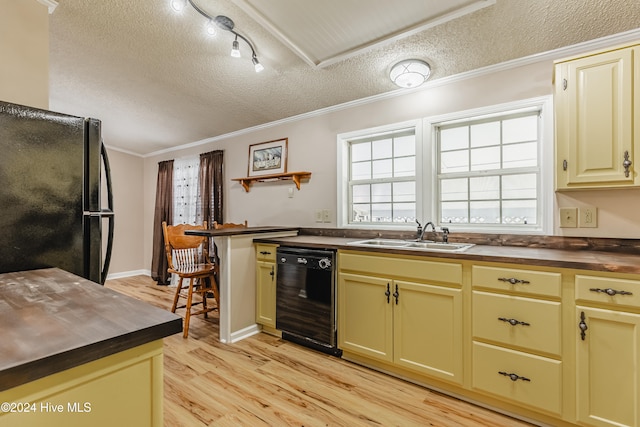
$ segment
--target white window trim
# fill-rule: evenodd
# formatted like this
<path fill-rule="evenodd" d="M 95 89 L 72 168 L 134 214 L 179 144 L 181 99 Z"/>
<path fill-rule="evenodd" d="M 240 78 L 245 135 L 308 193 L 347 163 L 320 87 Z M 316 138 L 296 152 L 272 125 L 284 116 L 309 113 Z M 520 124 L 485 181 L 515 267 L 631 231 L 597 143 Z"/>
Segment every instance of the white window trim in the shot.
<path fill-rule="evenodd" d="M 553 232 L 554 186 L 553 182 L 554 170 L 553 166 L 554 156 L 554 131 L 553 100 L 552 96 L 544 96 L 468 110 L 437 116 L 430 117 L 423 119 L 423 127 L 425 131 L 423 164 L 420 170 L 427 171 L 428 188 L 432 197 L 424 197 L 420 200 L 422 204 L 422 211 L 429 216 L 423 218 L 425 222 L 438 218 L 438 196 L 437 180 L 433 179 L 436 170 L 437 148 L 436 140 L 437 136 L 436 126 L 444 122 L 448 123 L 471 118 L 496 116 L 516 111 L 537 108 L 541 110 L 541 122 L 539 151 L 540 167 L 540 184 L 538 190 L 539 194 L 541 223 L 537 227 L 519 228 L 502 225 L 494 227 L 486 226 L 479 228 L 471 224 L 452 224 L 456 231 L 467 232 L 492 233 L 529 234 L 549 235 Z"/>
<path fill-rule="evenodd" d="M 422 156 L 422 120 L 413 120 L 339 134 L 337 136 L 337 227 L 341 228 L 364 229 L 415 229 L 415 224 L 392 223 L 370 224 L 359 224 L 349 223 L 348 210 L 349 152 L 349 141 L 354 139 L 392 132 L 397 130 L 409 128 L 415 128 L 416 152 L 416 193 L 419 197 L 423 189 L 422 177 L 422 173 L 419 160 Z M 418 218 L 422 215 L 421 208 L 422 204 L 419 199 L 416 202 L 416 214 Z"/>

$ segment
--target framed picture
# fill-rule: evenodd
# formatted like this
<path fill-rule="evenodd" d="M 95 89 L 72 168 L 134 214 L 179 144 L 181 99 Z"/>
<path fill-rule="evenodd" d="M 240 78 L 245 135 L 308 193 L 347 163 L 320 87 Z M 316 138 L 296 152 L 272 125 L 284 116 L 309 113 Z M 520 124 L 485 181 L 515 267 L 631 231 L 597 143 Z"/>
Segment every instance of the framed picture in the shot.
<path fill-rule="evenodd" d="M 285 173 L 287 172 L 287 150 L 288 138 L 276 140 L 250 145 L 249 152 L 248 177 Z"/>

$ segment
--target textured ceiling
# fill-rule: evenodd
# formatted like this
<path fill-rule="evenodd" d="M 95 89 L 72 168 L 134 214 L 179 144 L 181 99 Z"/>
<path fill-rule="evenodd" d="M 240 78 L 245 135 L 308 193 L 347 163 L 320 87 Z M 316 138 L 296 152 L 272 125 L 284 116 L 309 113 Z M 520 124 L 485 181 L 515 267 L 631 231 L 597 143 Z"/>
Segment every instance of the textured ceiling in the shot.
<path fill-rule="evenodd" d="M 220 30 L 214 39 L 204 32 L 205 19 L 189 6 L 180 14 L 173 13 L 168 0 L 61 0 L 50 18 L 50 109 L 57 111 L 102 119 L 105 142 L 112 147 L 144 155 L 331 106 L 397 90 L 388 78 L 389 67 L 398 60 L 414 57 L 426 60 L 433 66 L 431 80 L 637 28 L 640 21 L 640 3 L 636 0 L 488 0 L 487 6 L 447 21 L 439 18 L 450 16 L 456 7 L 470 7 L 485 0 L 447 2 L 447 9 L 433 9 L 435 16 L 415 12 L 442 1 L 387 0 L 269 0 L 269 9 L 260 10 L 261 0 L 194 0 L 207 14 L 229 16 L 235 23 L 237 31 L 252 41 L 265 71 L 255 74 L 246 45 L 241 45 L 242 59 L 229 57 L 232 35 Z M 397 12 L 375 9 L 388 3 L 398 8 Z M 361 14 L 367 11 L 372 26 L 362 25 Z M 399 10 L 404 7 L 414 10 L 411 20 Z M 430 21 L 440 25 L 421 27 Z M 309 17 L 317 18 L 309 25 Z"/>

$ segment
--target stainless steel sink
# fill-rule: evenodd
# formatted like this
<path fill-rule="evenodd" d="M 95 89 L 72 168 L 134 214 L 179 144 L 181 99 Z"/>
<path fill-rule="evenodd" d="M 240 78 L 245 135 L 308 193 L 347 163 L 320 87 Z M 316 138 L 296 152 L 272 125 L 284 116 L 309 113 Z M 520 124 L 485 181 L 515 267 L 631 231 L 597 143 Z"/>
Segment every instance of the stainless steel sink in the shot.
<path fill-rule="evenodd" d="M 347 245 L 365 247 L 384 247 L 396 249 L 419 250 L 424 251 L 447 252 L 462 252 L 475 245 L 474 244 L 458 243 L 449 243 L 429 241 L 416 241 L 396 239 L 369 239 L 359 241 L 349 242 Z"/>

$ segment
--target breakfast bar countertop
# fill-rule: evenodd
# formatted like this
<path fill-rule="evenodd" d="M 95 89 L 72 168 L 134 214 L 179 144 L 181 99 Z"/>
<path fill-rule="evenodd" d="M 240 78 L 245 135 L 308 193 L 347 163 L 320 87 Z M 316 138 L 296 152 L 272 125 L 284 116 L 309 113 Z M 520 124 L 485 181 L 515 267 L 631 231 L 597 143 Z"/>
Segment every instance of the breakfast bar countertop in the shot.
<path fill-rule="evenodd" d="M 57 268 L 0 274 L 0 336 L 2 343 L 0 350 L 0 392 L 89 362 L 163 338 L 182 331 L 182 319 L 169 311 L 161 309 L 121 294 L 90 281 Z"/>
<path fill-rule="evenodd" d="M 463 252 L 456 253 L 372 247 L 366 248 L 350 245 L 348 243 L 363 239 L 353 238 L 301 234 L 297 236 L 267 239 L 255 238 L 254 243 L 270 243 L 289 246 L 295 246 L 311 248 L 328 248 L 332 249 L 366 251 L 374 253 L 383 253 L 465 260 L 521 264 L 608 272 L 640 274 L 640 255 L 629 253 L 602 251 L 597 251 L 582 249 L 558 249 L 534 247 L 502 246 L 477 244 Z"/>
<path fill-rule="evenodd" d="M 238 235 L 270 233 L 284 231 L 295 231 L 299 230 L 299 227 L 269 226 L 258 226 L 256 227 L 235 227 L 218 229 L 196 230 L 186 230 L 184 234 L 191 235 L 199 235 L 211 237 L 231 236 Z"/>

